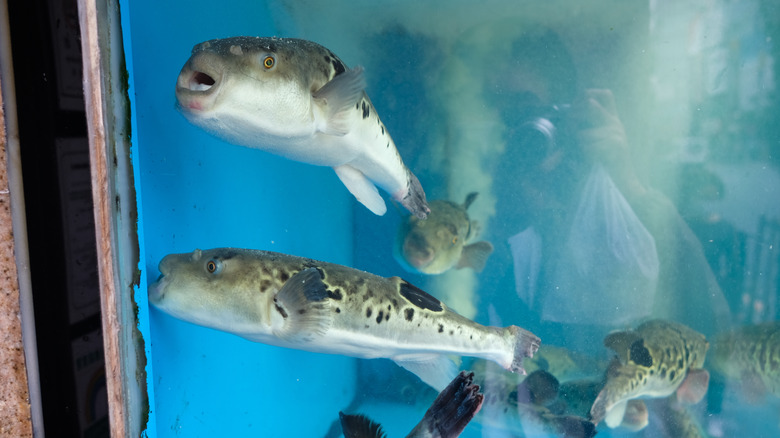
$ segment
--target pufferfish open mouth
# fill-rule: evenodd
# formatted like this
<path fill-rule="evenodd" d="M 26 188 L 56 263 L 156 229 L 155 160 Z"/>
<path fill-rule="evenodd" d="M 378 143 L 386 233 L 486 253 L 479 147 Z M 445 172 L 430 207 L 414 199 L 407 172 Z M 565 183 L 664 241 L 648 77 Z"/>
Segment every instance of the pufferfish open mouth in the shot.
<path fill-rule="evenodd" d="M 192 91 L 206 91 L 210 89 L 217 81 L 209 75 L 203 72 L 195 71 L 190 77 L 189 81 L 186 82 L 186 88 Z"/>
<path fill-rule="evenodd" d="M 200 68 L 185 67 L 180 73 L 177 82 L 176 91 L 176 95 L 178 102 L 178 108 L 186 113 L 200 113 L 209 109 L 213 104 L 219 92 L 221 74 L 211 72 L 207 73 L 204 69 Z"/>

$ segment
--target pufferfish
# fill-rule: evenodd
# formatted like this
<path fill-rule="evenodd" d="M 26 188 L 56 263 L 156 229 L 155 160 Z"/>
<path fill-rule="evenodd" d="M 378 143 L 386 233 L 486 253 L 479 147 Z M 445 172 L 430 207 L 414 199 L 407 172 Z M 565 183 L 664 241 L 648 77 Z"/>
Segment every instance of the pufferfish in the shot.
<path fill-rule="evenodd" d="M 383 277 L 341 265 L 273 252 L 238 248 L 216 248 L 166 256 L 159 262 L 160 278 L 149 287 L 149 301 L 160 310 L 185 321 L 238 335 L 255 342 L 313 352 L 345 355 L 362 358 L 388 358 L 415 374 L 435 389 L 444 389 L 458 372 L 449 355 L 478 357 L 494 361 L 512 372 L 525 373 L 522 364 L 524 358 L 533 356 L 540 344 L 540 338 L 517 326 L 499 327 L 483 326 L 450 310 L 444 303 L 399 277 Z"/>
<path fill-rule="evenodd" d="M 386 212 L 386 204 L 375 186 L 382 188 L 418 218 L 425 218 L 429 210 L 424 192 L 418 179 L 405 165 L 391 137 L 364 90 L 365 82 L 362 66 L 348 69 L 344 62 L 328 49 L 313 42 L 299 39 L 260 37 L 235 37 L 207 41 L 195 46 L 177 78 L 176 96 L 179 109 L 191 123 L 230 143 L 260 149 L 293 160 L 315 165 L 332 167 L 342 182 L 356 199 L 378 216 Z"/>
<path fill-rule="evenodd" d="M 611 333 L 604 340 L 604 345 L 618 353 L 608 369 L 606 383 L 594 402 L 590 412 L 592 421 L 597 424 L 604 419 L 609 428 L 617 427 L 622 422 L 628 401 L 641 397 L 652 398 L 669 396 L 676 391 L 678 400 L 693 403 L 700 401 L 705 395 L 709 382 L 709 373 L 702 368 L 709 345 L 705 336 L 681 324 L 663 320 L 652 320 L 638 326 L 636 330 L 619 331 Z"/>
<path fill-rule="evenodd" d="M 712 351 L 710 355 L 710 364 L 713 370 L 725 376 L 738 382 L 747 401 L 754 403 L 761 402 L 768 393 L 780 397 L 780 321 L 774 321 L 760 324 L 742 327 L 733 331 L 720 334 L 714 338 Z"/>
<path fill-rule="evenodd" d="M 396 259 L 403 267 L 411 272 L 430 274 L 439 274 L 453 268 L 458 269 L 469 267 L 479 272 L 484 268 L 487 258 L 493 251 L 493 245 L 486 241 L 472 242 L 478 234 L 479 225 L 470 219 L 467 210 L 477 197 L 478 192 L 471 192 L 462 204 L 441 200 L 430 201 L 430 212 L 427 219 L 423 221 L 414 216 L 410 216 L 403 221 L 396 236 L 394 255 Z"/>

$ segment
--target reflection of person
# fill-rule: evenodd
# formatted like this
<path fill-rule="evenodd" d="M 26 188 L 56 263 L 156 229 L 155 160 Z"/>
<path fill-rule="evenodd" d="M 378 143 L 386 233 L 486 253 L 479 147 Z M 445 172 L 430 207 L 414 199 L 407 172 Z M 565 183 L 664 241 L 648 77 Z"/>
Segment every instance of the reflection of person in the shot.
<path fill-rule="evenodd" d="M 495 262 L 481 275 L 483 293 L 493 293 L 495 301 L 514 288 L 525 303 L 523 317 L 539 321 L 537 332 L 545 343 L 601 346 L 601 337 L 610 329 L 631 325 L 646 317 L 661 317 L 684 323 L 708 335 L 726 327 L 729 321 L 728 306 L 703 255 L 702 247 L 669 200 L 643 184 L 632 168 L 628 141 L 610 90 L 588 90 L 576 96 L 574 84 L 559 74 L 546 75 L 535 58 L 548 57 L 558 61 L 568 59 L 563 46 L 553 34 L 544 34 L 539 41 L 524 41 L 523 46 L 540 43 L 545 50 L 532 56 L 525 52 L 506 74 L 521 72 L 525 80 L 501 80 L 500 74 L 488 81 L 487 92 L 498 91 L 497 101 L 506 125 L 506 150 L 497 160 L 493 185 L 497 206 L 488 228 L 496 248 Z M 503 318 L 514 319 L 518 316 L 503 313 Z"/>

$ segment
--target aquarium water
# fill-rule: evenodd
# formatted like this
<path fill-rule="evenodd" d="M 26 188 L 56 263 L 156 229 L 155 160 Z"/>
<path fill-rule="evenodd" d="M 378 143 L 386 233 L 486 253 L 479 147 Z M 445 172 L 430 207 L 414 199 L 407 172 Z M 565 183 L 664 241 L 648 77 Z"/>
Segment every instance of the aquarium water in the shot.
<path fill-rule="evenodd" d="M 563 383 L 577 379 L 601 379 L 614 352 L 603 343 L 609 332 L 632 329 L 648 319 L 675 321 L 704 334 L 710 343 L 708 392 L 698 404 L 675 406 L 683 421 L 646 396 L 648 425 L 640 432 L 598 424 L 598 436 L 775 436 L 780 432 L 780 336 L 760 338 L 752 356 L 716 361 L 714 346 L 732 330 L 777 322 L 780 269 L 780 133 L 777 129 L 780 9 L 772 0 L 518 1 L 200 1 L 120 1 L 133 121 L 132 148 L 138 206 L 142 280 L 135 296 L 146 355 L 145 384 L 149 397 L 147 437 L 340 437 L 339 412 L 362 413 L 381 424 L 390 437 L 407 436 L 437 394 L 413 375 L 385 358 L 368 360 L 267 346 L 177 319 L 148 304 L 147 287 L 159 276 L 158 263 L 166 254 L 221 247 L 262 249 L 342 264 L 386 277 L 399 276 L 428 292 L 464 316 L 485 325 L 517 325 L 536 333 L 545 345 L 560 348 L 535 362 Z M 427 276 L 400 262 L 396 232 L 408 212 L 381 189 L 389 211 L 378 217 L 355 200 L 331 169 L 290 160 L 261 150 L 230 144 L 189 123 L 176 108 L 175 81 L 196 43 L 241 35 L 306 39 L 327 47 L 350 67 L 363 66 L 367 93 L 405 163 L 419 179 L 428 199 L 463 203 L 468 193 L 479 192 L 468 208 L 471 233 L 494 246 L 481 273 L 467 267 Z M 517 391 L 502 399 L 490 391 L 515 386 L 496 366 L 454 357 L 462 369 L 475 369 L 486 397 L 481 412 L 465 429 L 463 437 L 559 436 L 517 413 Z M 723 366 L 743 367 L 730 376 Z M 635 343 L 629 351 L 639 361 Z"/>

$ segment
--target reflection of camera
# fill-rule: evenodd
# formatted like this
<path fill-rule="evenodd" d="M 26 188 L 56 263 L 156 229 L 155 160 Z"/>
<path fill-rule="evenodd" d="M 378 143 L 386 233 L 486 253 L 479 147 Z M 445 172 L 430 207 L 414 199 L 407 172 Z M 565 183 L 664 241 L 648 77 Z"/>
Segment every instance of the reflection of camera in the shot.
<path fill-rule="evenodd" d="M 561 146 L 561 137 L 558 130 L 564 130 L 565 120 L 570 107 L 569 103 L 540 108 L 536 111 L 536 115 L 527 119 L 518 126 L 515 130 L 515 141 L 519 142 L 527 152 L 529 161 L 537 164 L 550 155 Z"/>

